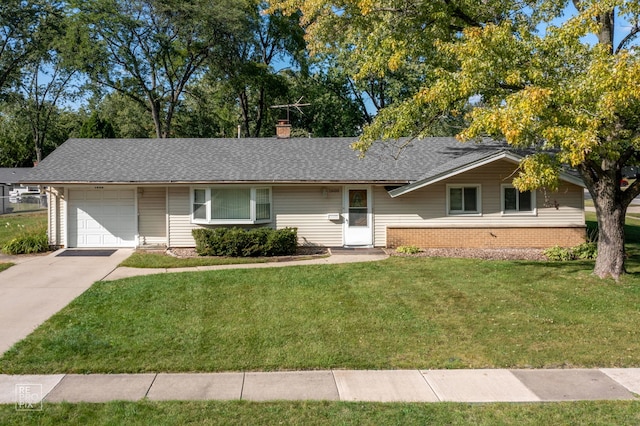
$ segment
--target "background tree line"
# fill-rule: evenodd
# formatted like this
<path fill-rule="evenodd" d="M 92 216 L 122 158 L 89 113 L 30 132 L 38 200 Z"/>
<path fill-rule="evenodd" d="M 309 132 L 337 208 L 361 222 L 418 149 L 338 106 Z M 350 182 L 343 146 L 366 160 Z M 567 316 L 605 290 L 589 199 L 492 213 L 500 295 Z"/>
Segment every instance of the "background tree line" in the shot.
<path fill-rule="evenodd" d="M 304 136 L 358 136 L 366 124 L 371 123 L 379 108 L 409 95 L 418 77 L 406 71 L 381 76 L 353 77 L 349 54 L 333 54 L 310 56 L 298 14 L 265 13 L 266 3 L 259 0 L 76 0 L 62 1 L 40 0 L 4 0 L 0 6 L 0 167 L 29 166 L 42 159 L 69 137 L 111 138 L 186 137 L 236 137 L 239 125 L 241 137 L 272 137 L 277 119 L 286 117 L 286 111 L 270 109 L 271 105 L 289 103 L 302 97 L 312 105 L 304 109 L 304 115 L 291 113 L 294 134 Z"/>

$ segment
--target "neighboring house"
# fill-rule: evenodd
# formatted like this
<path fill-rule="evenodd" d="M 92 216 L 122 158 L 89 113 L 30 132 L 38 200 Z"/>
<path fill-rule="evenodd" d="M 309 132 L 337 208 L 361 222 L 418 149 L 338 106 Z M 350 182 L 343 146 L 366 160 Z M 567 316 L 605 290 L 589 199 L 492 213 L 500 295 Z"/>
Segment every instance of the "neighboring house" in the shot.
<path fill-rule="evenodd" d="M 33 169 L 29 168 L 0 168 L 0 214 L 12 212 L 14 208 L 13 204 L 17 203 L 19 196 L 23 193 L 35 189 L 35 194 L 39 193 L 39 187 L 32 188 L 23 186 L 18 183 L 21 180 Z"/>
<path fill-rule="evenodd" d="M 490 141 L 463 144 L 452 138 L 434 138 L 376 143 L 362 160 L 350 147 L 353 138 L 282 139 L 163 139 L 117 140 L 69 139 L 35 168 L 24 182 L 49 186 L 49 237 L 52 245 L 71 247 L 134 247 L 144 245 L 195 246 L 191 230 L 202 227 L 241 226 L 297 227 L 300 244 L 328 246 L 381 246 L 394 247 L 411 244 L 423 247 L 529 247 L 572 246 L 585 241 L 585 228 L 583 187 L 580 178 L 564 173 L 558 190 L 519 193 L 511 184 L 521 157 L 502 144 Z"/>

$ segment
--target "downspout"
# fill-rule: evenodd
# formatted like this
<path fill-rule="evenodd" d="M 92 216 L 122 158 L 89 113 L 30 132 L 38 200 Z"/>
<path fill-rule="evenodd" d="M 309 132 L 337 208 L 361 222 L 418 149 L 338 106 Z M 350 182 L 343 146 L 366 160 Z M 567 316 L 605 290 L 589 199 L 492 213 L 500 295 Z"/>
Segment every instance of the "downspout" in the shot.
<path fill-rule="evenodd" d="M 169 191 L 169 186 L 165 187 L 165 214 L 166 220 L 165 218 L 166 224 L 165 222 L 166 230 L 166 241 L 167 249 L 171 247 L 171 243 L 170 230 L 171 230 L 170 223 L 170 215 L 169 206 L 170 208 L 169 196 L 170 192 Z"/>

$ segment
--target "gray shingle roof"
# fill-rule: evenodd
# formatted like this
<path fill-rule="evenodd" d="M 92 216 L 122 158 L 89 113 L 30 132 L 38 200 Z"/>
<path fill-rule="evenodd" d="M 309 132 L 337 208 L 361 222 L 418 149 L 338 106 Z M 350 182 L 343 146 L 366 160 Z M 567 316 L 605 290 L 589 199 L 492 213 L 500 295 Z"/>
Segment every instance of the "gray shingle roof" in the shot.
<path fill-rule="evenodd" d="M 28 175 L 32 168 L 0 168 L 0 184 L 13 184 L 17 183 L 21 180 Z"/>
<path fill-rule="evenodd" d="M 23 181 L 31 183 L 111 183 L 222 182 L 357 182 L 402 183 L 425 179 L 431 174 L 454 169 L 493 155 L 508 148 L 504 144 L 488 140 L 480 144 L 458 142 L 455 138 L 429 138 L 421 140 L 401 140 L 376 143 L 362 160 L 350 147 L 355 138 L 233 139 L 70 139 L 41 162 Z M 398 156 L 399 147 L 408 144 Z"/>

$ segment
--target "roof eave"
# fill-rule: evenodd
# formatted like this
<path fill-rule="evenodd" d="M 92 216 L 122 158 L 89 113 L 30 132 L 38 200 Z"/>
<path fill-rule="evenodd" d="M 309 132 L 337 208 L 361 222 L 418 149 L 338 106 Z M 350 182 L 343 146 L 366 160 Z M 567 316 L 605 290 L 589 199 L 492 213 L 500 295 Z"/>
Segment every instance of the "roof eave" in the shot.
<path fill-rule="evenodd" d="M 503 159 L 517 164 L 521 161 L 523 157 L 508 151 L 502 151 L 497 153 L 465 165 L 450 170 L 429 178 L 417 181 L 396 189 L 389 191 L 389 195 L 394 198 L 413 191 L 430 185 L 447 179 L 460 174 L 491 163 Z M 581 179 L 564 172 L 560 172 L 560 179 L 567 182 L 583 187 L 585 187 L 584 183 Z"/>
<path fill-rule="evenodd" d="M 353 184 L 392 185 L 405 185 L 410 182 L 406 180 L 327 180 L 318 179 L 320 180 L 197 180 L 199 181 L 183 180 L 153 181 L 68 181 L 54 180 L 48 181 L 37 180 L 21 181 L 22 184 L 54 186 L 77 185 L 172 185 L 176 184 L 191 185 L 222 184 L 249 184 L 253 185 L 260 184 L 326 184 L 330 185 L 343 184 Z"/>

